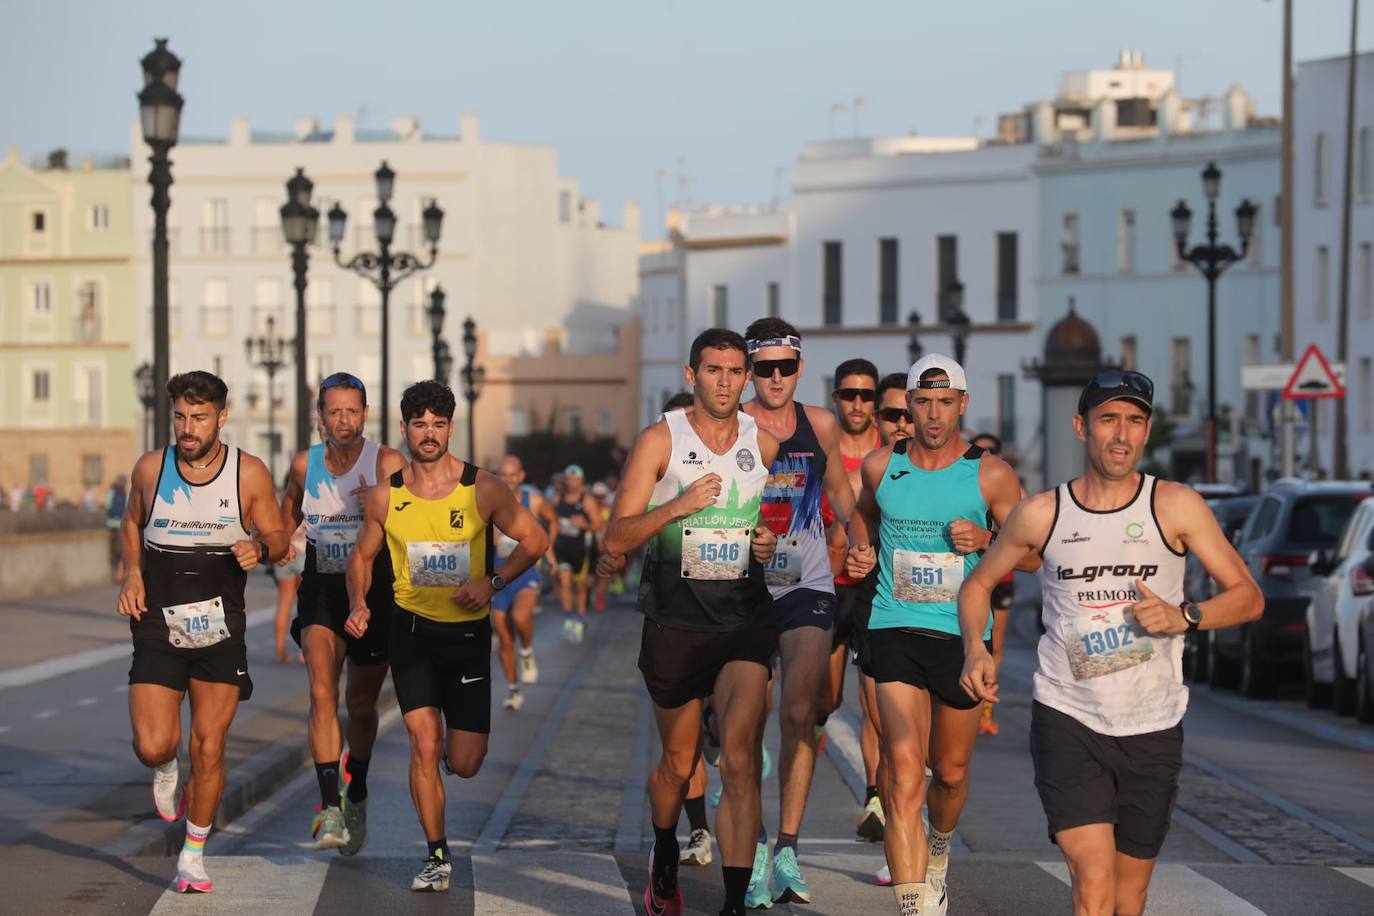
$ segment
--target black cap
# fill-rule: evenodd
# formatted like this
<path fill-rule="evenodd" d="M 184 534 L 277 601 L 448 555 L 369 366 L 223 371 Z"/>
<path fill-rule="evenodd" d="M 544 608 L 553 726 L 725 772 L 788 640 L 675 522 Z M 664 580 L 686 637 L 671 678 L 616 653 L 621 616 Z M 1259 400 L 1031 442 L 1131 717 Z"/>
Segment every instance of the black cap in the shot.
<path fill-rule="evenodd" d="M 1078 413 L 1084 416 L 1093 408 L 1113 400 L 1122 399 L 1130 400 L 1138 404 L 1148 413 L 1153 414 L 1153 382 L 1145 374 L 1132 370 L 1109 370 L 1096 374 L 1084 388 L 1079 398 Z"/>

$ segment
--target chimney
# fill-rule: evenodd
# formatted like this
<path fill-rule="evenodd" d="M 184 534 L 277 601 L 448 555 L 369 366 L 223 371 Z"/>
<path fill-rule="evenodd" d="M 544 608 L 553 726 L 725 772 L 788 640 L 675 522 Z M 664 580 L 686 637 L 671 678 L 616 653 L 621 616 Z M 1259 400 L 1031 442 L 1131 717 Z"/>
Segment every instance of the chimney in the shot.
<path fill-rule="evenodd" d="M 460 117 L 460 138 L 462 142 L 469 142 L 476 143 L 480 141 L 479 120 L 478 116 L 476 112 L 469 111 L 463 113 Z"/>
<path fill-rule="evenodd" d="M 251 126 L 248 118 L 240 116 L 234 118 L 231 123 L 230 145 L 237 147 L 251 145 Z"/>
<path fill-rule="evenodd" d="M 337 144 L 354 144 L 354 122 L 352 117 L 348 115 L 340 115 L 336 120 L 333 142 Z"/>

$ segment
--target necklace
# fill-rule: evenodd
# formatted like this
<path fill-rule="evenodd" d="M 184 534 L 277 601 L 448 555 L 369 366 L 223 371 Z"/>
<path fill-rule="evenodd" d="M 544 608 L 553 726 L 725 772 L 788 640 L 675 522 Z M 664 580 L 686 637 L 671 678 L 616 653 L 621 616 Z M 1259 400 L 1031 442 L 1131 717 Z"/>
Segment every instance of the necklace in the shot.
<path fill-rule="evenodd" d="M 188 460 L 183 459 L 188 466 L 193 469 L 205 469 L 212 465 L 218 458 L 223 445 L 222 441 L 217 443 L 215 452 L 211 459 L 205 463 L 200 465 L 195 464 Z"/>

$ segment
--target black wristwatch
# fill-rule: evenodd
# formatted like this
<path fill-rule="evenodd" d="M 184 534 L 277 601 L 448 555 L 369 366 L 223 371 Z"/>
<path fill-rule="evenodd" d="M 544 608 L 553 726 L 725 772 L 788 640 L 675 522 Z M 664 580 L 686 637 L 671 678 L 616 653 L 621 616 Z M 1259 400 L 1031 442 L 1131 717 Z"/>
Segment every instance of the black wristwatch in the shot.
<path fill-rule="evenodd" d="M 1188 632 L 1196 632 L 1203 618 L 1203 612 L 1198 604 L 1191 602 L 1184 602 L 1181 606 L 1181 610 L 1187 625 Z"/>
<path fill-rule="evenodd" d="M 265 542 L 259 541 L 259 563 L 264 564 L 268 562 L 269 551 L 268 546 Z"/>
<path fill-rule="evenodd" d="M 506 581 L 500 574 L 495 574 L 490 577 L 489 581 L 495 591 L 499 592 L 507 585 Z"/>

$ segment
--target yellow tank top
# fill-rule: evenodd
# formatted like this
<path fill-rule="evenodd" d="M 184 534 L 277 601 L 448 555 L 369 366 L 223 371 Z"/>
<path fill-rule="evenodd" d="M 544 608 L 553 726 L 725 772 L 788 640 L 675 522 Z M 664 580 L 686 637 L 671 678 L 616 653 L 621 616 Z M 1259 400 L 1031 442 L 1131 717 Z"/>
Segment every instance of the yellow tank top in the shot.
<path fill-rule="evenodd" d="M 458 605 L 452 594 L 473 577 L 491 577 L 494 553 L 493 530 L 477 512 L 476 467 L 465 463 L 459 484 L 445 498 L 421 499 L 405 486 L 401 470 L 390 477 L 390 500 L 384 528 L 394 574 L 395 603 L 404 610 L 438 622 L 469 622 L 490 616 L 490 606 L 472 612 Z"/>

